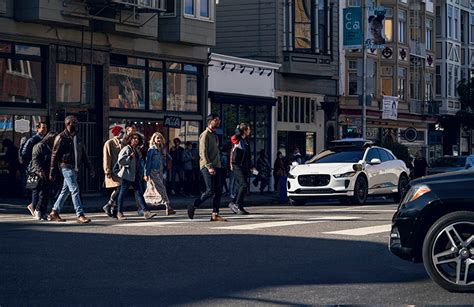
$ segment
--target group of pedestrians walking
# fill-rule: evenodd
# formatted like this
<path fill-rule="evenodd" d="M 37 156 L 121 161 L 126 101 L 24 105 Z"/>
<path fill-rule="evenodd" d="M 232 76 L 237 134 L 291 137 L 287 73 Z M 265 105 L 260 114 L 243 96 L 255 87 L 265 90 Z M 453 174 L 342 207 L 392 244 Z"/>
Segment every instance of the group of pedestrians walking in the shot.
<path fill-rule="evenodd" d="M 195 176 L 195 166 L 197 161 L 204 184 L 203 191 L 195 201 L 189 204 L 187 212 L 190 219 L 194 218 L 195 210 L 208 199 L 213 198 L 213 208 L 210 221 L 226 221 L 219 213 L 221 202 L 223 174 L 227 166 L 223 165 L 219 141 L 216 130 L 220 125 L 220 117 L 211 113 L 207 118 L 207 127 L 199 137 L 199 146 L 198 161 L 192 143 L 186 141 L 185 148 L 180 146 L 181 141 L 177 138 L 172 141 L 174 145 L 168 152 L 165 148 L 166 141 L 162 133 L 156 132 L 151 136 L 145 159 L 142 159 L 141 148 L 144 142 L 142 135 L 136 132 L 135 126 L 114 126 L 111 130 L 112 138 L 106 141 L 103 147 L 103 155 L 104 187 L 112 190 L 109 199 L 103 208 L 104 212 L 110 217 L 121 221 L 127 219 L 124 213 L 124 201 L 128 191 L 132 186 L 139 215 L 151 220 L 156 214 L 149 211 L 151 206 L 165 205 L 167 215 L 175 214 L 167 194 L 165 174 L 171 176 L 171 192 L 182 191 L 191 194 L 194 185 L 192 181 Z M 32 202 L 27 207 L 35 218 L 39 220 L 66 221 L 60 215 L 67 198 L 71 196 L 78 223 L 85 224 L 92 221 L 85 216 L 78 181 L 78 173 L 82 167 L 86 167 L 91 177 L 96 175 L 88 156 L 84 144 L 77 134 L 79 122 L 75 116 L 67 116 L 65 120 L 65 129 L 59 134 L 53 131 L 47 132 L 47 127 L 43 122 L 37 126 L 37 134 L 25 143 L 25 148 L 31 148 L 31 161 L 28 168 L 28 180 L 32 193 Z M 251 151 L 248 141 L 251 134 L 251 127 L 244 122 L 237 126 L 235 134 L 230 139 L 232 145 L 228 162 L 237 187 L 235 194 L 228 206 L 236 214 L 246 215 L 250 213 L 244 207 L 244 198 L 247 191 L 250 174 L 260 174 L 251 162 Z M 261 183 L 261 191 L 267 187 L 271 169 L 264 151 L 259 154 L 257 164 L 261 174 L 255 179 Z M 53 193 L 54 188 L 61 186 L 51 210 L 48 215 L 47 209 L 50 197 Z M 169 170 L 168 160 L 177 162 Z M 175 178 L 179 178 L 180 186 L 175 183 Z"/>

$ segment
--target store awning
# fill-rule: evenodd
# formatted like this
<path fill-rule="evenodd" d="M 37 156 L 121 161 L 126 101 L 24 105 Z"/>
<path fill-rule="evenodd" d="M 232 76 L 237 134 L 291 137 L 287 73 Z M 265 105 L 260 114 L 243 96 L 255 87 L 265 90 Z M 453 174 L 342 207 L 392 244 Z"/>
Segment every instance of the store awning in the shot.
<path fill-rule="evenodd" d="M 277 99 L 272 97 L 254 96 L 225 93 L 215 92 L 209 91 L 209 97 L 213 103 L 231 104 L 254 105 L 259 105 L 276 106 Z"/>

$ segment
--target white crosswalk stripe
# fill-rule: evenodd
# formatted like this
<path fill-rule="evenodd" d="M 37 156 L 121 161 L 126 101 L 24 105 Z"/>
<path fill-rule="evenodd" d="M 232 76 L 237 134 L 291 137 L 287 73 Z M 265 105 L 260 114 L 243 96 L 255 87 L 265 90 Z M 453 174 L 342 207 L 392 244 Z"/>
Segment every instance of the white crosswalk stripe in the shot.
<path fill-rule="evenodd" d="M 324 234 L 340 235 L 355 236 L 362 236 L 379 233 L 388 232 L 392 229 L 390 224 L 385 225 L 374 226 L 366 227 L 349 229 L 336 231 L 324 232 Z"/>
<path fill-rule="evenodd" d="M 212 227 L 212 229 L 231 230 L 251 230 L 269 228 L 276 227 L 291 226 L 298 225 L 311 224 L 320 222 L 322 221 L 277 221 L 275 222 L 271 222 L 259 223 L 240 225 L 230 226 L 216 227 Z"/>

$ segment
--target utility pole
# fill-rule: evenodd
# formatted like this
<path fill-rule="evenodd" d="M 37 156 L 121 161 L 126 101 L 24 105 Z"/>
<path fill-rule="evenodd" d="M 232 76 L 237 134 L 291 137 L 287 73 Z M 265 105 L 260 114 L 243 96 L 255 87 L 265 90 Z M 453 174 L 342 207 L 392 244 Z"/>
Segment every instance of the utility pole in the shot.
<path fill-rule="evenodd" d="M 367 19 L 367 7 L 366 0 L 362 0 L 362 29 L 363 37 L 362 41 L 363 57 L 363 68 L 362 91 L 362 109 L 361 128 L 362 138 L 366 140 L 366 116 L 367 110 L 366 106 L 367 86 L 367 59 L 366 38 L 367 34 L 366 31 L 367 25 L 366 27 Z"/>

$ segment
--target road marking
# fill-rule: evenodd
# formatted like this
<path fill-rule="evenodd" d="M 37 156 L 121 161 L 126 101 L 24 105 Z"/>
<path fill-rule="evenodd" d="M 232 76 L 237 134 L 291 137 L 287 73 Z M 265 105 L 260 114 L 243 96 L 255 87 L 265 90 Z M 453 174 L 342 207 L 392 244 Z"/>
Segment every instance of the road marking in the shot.
<path fill-rule="evenodd" d="M 322 217 L 317 217 L 309 218 L 309 220 L 313 220 L 328 221 L 341 221 L 352 220 L 356 220 L 360 219 L 360 217 L 350 216 L 320 216 Z"/>
<path fill-rule="evenodd" d="M 289 226 L 300 225 L 311 224 L 321 222 L 323 221 L 278 221 L 276 222 L 257 223 L 255 224 L 238 225 L 232 226 L 216 227 L 212 227 L 212 229 L 231 230 L 251 230 L 268 228 L 277 227 Z"/>
<path fill-rule="evenodd" d="M 324 232 L 324 234 L 344 235 L 353 236 L 364 236 L 366 235 L 379 233 L 388 232 L 391 230 L 391 224 L 385 224 L 387 225 L 383 225 L 367 227 L 351 229 L 342 230 L 338 231 Z"/>

